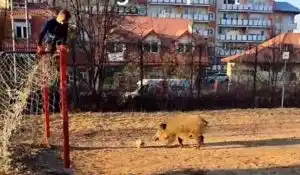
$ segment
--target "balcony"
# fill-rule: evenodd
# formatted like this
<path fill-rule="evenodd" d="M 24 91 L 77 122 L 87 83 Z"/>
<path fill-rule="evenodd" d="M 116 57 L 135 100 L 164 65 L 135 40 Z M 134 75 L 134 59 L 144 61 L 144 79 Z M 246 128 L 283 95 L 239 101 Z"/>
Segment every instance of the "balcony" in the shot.
<path fill-rule="evenodd" d="M 223 4 L 219 7 L 219 11 L 223 11 L 238 12 L 246 12 L 263 13 L 273 13 L 273 6 L 269 5 L 251 4 L 238 4 L 240 5 L 234 4 Z"/>
<path fill-rule="evenodd" d="M 205 14 L 201 13 L 197 14 L 189 14 L 173 13 L 162 13 L 156 14 L 158 13 L 152 13 L 152 17 L 167 18 L 175 18 L 191 20 L 195 22 L 206 22 L 215 21 L 215 19 L 214 14 Z"/>
<path fill-rule="evenodd" d="M 234 49 L 219 49 L 221 50 L 216 50 L 216 56 L 221 57 L 225 57 L 232 56 L 234 55 L 243 53 L 244 50 Z"/>
<path fill-rule="evenodd" d="M 113 53 L 109 53 L 108 56 L 108 60 L 111 62 L 119 62 L 124 61 L 124 52 L 117 52 Z"/>
<path fill-rule="evenodd" d="M 149 4 L 156 5 L 178 5 L 195 6 L 210 6 L 215 4 L 215 1 L 213 0 L 189 0 L 190 4 L 188 4 L 188 0 L 148 0 Z"/>
<path fill-rule="evenodd" d="M 219 25 L 223 27 L 241 27 L 258 28 L 267 28 L 271 26 L 271 21 L 269 20 L 256 20 L 238 19 L 220 19 Z"/>
<path fill-rule="evenodd" d="M 245 35 L 225 35 L 223 34 L 218 36 L 218 40 L 221 42 L 261 42 L 266 40 L 267 38 L 266 36 L 262 35 L 251 34 Z"/>
<path fill-rule="evenodd" d="M 294 29 L 297 29 L 297 23 L 286 23 L 280 24 L 282 23 L 276 23 L 275 25 L 277 30 L 284 32 L 296 30 Z"/>
<path fill-rule="evenodd" d="M 209 30 L 203 29 L 199 29 L 195 28 L 193 29 L 194 33 L 199 34 L 201 36 L 205 37 L 206 38 L 214 36 L 214 32 Z"/>
<path fill-rule="evenodd" d="M 290 23 L 289 25 L 288 23 L 288 27 L 290 30 L 294 30 L 297 29 L 297 23 Z"/>

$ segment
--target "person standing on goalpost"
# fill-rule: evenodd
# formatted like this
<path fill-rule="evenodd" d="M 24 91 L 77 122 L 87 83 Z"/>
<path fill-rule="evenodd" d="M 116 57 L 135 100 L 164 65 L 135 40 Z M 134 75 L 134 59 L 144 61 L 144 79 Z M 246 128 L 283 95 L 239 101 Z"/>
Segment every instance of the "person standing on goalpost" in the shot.
<path fill-rule="evenodd" d="M 48 93 L 49 95 L 48 83 L 51 82 L 53 77 L 51 77 L 52 73 L 52 63 L 56 67 L 58 72 L 60 72 L 60 69 L 64 69 L 65 72 L 67 67 L 61 68 L 60 65 L 55 63 L 60 58 L 57 53 L 60 45 L 67 45 L 68 32 L 69 22 L 71 15 L 69 11 L 64 9 L 56 13 L 54 17 L 46 21 L 39 35 L 38 41 L 37 51 L 37 55 L 41 56 L 46 54 L 47 59 L 41 59 L 46 60 L 46 65 L 45 62 L 41 62 L 42 70 L 43 82 L 41 82 L 44 99 L 46 103 L 44 107 L 45 111 L 45 126 L 46 144 L 48 147 L 52 147 L 49 141 L 50 135 L 49 114 Z M 60 109 L 64 109 L 63 107 L 63 103 L 60 99 L 59 105 Z M 63 88 L 61 86 L 61 92 L 64 92 Z M 51 66 L 47 65 L 48 62 Z M 60 81 L 63 82 L 65 81 Z"/>
<path fill-rule="evenodd" d="M 71 15 L 69 11 L 65 9 L 63 9 L 58 12 L 55 17 L 54 17 L 46 22 L 40 34 L 38 39 L 37 54 L 42 55 L 46 53 L 46 52 L 51 54 L 51 56 L 53 56 L 57 50 L 57 46 L 62 45 L 66 45 L 68 33 L 68 23 L 71 17 Z M 46 46 L 43 46 L 43 42 L 44 44 Z"/>

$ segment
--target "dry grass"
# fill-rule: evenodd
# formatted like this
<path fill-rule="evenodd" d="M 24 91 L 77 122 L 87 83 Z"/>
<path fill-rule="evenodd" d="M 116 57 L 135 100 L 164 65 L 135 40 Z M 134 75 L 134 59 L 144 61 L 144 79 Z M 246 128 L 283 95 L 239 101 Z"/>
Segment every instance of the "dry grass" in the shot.
<path fill-rule="evenodd" d="M 200 174 L 237 174 L 241 175 L 256 174 L 300 174 L 300 109 L 268 109 L 252 110 L 231 110 L 177 113 L 107 113 L 103 114 L 93 113 L 72 114 L 70 122 L 70 136 L 72 167 L 76 175 L 94 175 L 103 174 L 112 175 L 131 174 L 138 175 L 171 174 L 185 175 Z M 14 165 L 21 174 L 50 174 L 54 172 L 63 174 L 63 164 L 59 153 L 61 149 L 44 149 L 38 145 L 42 142 L 42 130 L 43 118 L 37 117 L 25 118 L 22 129 L 22 134 L 18 135 L 14 145 L 19 145 L 14 147 Z M 211 128 L 205 136 L 205 146 L 199 150 L 194 149 L 193 141 L 183 142 L 189 145 L 182 149 L 178 147 L 165 148 L 163 142 L 153 142 L 156 124 L 165 117 L 170 117 L 179 115 L 201 114 L 210 124 Z M 61 145 L 62 136 L 62 124 L 60 116 L 56 116 L 51 119 L 52 138 L 51 142 L 56 145 Z M 145 148 L 137 149 L 135 141 L 142 138 L 145 142 Z"/>

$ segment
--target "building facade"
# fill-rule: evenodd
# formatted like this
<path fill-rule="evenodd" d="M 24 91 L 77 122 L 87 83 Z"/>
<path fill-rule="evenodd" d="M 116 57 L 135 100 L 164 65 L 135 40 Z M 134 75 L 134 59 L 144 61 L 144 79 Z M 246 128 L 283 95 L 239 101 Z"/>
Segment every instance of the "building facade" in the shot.
<path fill-rule="evenodd" d="M 291 32 L 297 28 L 295 21 L 295 15 L 300 14 L 300 9 L 297 8 L 286 2 L 277 2 L 273 0 L 147 0 L 129 0 L 129 3 L 123 6 L 117 6 L 116 10 L 125 15 L 149 16 L 155 18 L 165 18 L 170 19 L 172 18 L 189 20 L 192 33 L 197 34 L 208 40 L 215 49 L 215 57 L 211 59 L 212 69 L 226 69 L 226 68 L 220 60 L 225 57 L 241 53 L 252 45 L 256 45 L 276 36 L 281 33 L 287 32 Z M 62 6 L 69 1 L 49 0 L 28 0 L 29 3 L 42 3 L 50 5 L 57 5 Z M 0 0 L 0 4 L 3 8 L 8 5 L 8 0 Z M 110 0 L 110 4 L 116 4 L 118 0 Z M 21 7 L 23 1 L 15 0 Z"/>
<path fill-rule="evenodd" d="M 215 57 L 212 61 L 213 65 L 213 69 L 226 69 L 226 66 L 215 66 L 222 64 L 220 60 L 225 57 L 237 54 L 249 48 L 253 44 L 259 44 L 281 33 L 287 32 L 291 32 L 297 28 L 297 24 L 294 22 L 295 16 L 300 13 L 299 9 L 286 2 L 277 2 L 273 0 L 149 0 L 147 7 L 147 15 L 149 16 L 161 18 L 181 18 L 189 20 L 193 22 L 193 33 L 197 33 L 213 41 L 215 49 Z"/>

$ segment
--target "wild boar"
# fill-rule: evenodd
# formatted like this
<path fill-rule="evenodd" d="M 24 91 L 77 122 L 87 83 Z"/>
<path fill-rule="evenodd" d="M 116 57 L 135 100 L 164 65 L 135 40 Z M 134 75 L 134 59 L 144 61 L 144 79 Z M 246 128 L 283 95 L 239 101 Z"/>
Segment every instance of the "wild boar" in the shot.
<path fill-rule="evenodd" d="M 197 144 L 197 148 L 201 148 L 200 147 L 204 142 L 204 138 L 203 134 L 204 134 L 209 123 L 206 120 L 199 116 L 190 115 L 190 116 L 187 115 L 185 116 L 172 117 L 165 121 L 160 123 L 158 126 L 157 131 L 155 135 L 155 141 L 163 140 L 167 140 L 167 145 L 169 145 L 174 142 L 177 137 L 178 144 L 179 142 L 180 147 L 183 147 L 183 138 L 193 139 L 196 140 Z"/>

